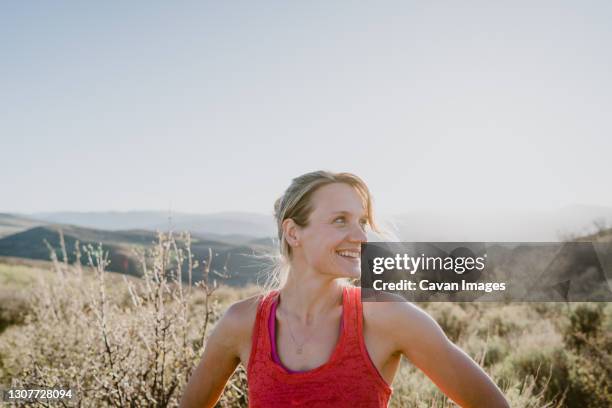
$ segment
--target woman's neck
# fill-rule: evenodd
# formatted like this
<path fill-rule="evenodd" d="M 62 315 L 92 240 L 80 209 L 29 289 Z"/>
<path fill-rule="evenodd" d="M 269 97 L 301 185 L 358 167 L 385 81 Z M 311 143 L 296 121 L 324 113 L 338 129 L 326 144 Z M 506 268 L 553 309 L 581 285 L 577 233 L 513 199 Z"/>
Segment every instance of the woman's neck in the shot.
<path fill-rule="evenodd" d="M 280 290 L 280 297 L 278 307 L 286 315 L 292 316 L 297 320 L 305 325 L 311 325 L 317 322 L 320 317 L 328 316 L 335 308 L 342 305 L 343 283 L 340 279 L 330 279 L 329 277 L 313 276 L 306 276 L 295 271 L 290 271 L 286 283 Z"/>

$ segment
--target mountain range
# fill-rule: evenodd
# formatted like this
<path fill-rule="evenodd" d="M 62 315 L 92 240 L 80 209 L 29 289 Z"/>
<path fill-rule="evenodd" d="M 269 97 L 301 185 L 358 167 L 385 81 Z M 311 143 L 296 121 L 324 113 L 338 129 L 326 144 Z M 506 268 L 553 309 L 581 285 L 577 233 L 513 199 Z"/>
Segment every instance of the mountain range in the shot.
<path fill-rule="evenodd" d="M 146 248 L 156 240 L 156 231 L 190 232 L 192 236 L 192 251 L 199 261 L 208 259 L 209 247 L 213 253 L 212 268 L 221 270 L 226 266 L 231 273 L 226 283 L 234 285 L 242 285 L 260 279 L 260 272 L 271 265 L 266 255 L 274 252 L 275 225 L 272 215 L 232 212 L 212 214 L 167 213 L 162 211 L 132 211 L 128 212 L 66 212 L 38 213 L 29 215 L 0 213 L 0 256 L 48 260 L 50 254 L 45 242 L 57 249 L 60 243 L 58 230 L 62 229 L 70 259 L 75 260 L 73 252 L 75 242 L 96 245 L 101 242 L 109 252 L 111 270 L 134 275 L 139 275 L 138 262 L 132 248 Z M 438 241 L 513 242 L 558 241 L 566 238 L 589 235 L 612 226 L 612 207 L 580 205 L 548 211 L 509 210 L 505 211 L 469 211 L 437 212 L 432 210 L 412 211 L 393 217 L 381 217 L 382 223 L 390 234 L 381 238 L 371 233 L 369 240 L 434 242 Z M 202 270 L 194 274 L 194 281 L 202 278 Z"/>
<path fill-rule="evenodd" d="M 160 211 L 129 211 L 125 212 L 64 212 L 36 213 L 29 215 L 29 217 L 50 223 L 75 225 L 97 229 L 112 230 L 144 229 L 151 230 L 166 230 L 171 229 L 177 231 L 189 230 L 193 233 L 204 234 L 209 237 L 218 236 L 229 236 L 234 235 L 234 239 L 251 239 L 255 237 L 265 237 L 274 235 L 274 221 L 272 216 L 254 213 L 240 212 L 225 212 L 209 214 L 172 213 Z"/>
<path fill-rule="evenodd" d="M 0 228 L 5 231 L 19 231 L 0 238 L 0 256 L 45 260 L 49 260 L 51 255 L 49 247 L 53 248 L 58 259 L 62 259 L 60 236 L 60 229 L 64 237 L 68 261 L 73 263 L 76 259 L 75 245 L 78 240 L 80 248 L 89 245 L 96 247 L 100 243 L 109 255 L 109 270 L 138 276 L 141 272 L 139 260 L 133 249 L 143 249 L 152 247 L 158 237 L 156 232 L 143 229 L 119 230 L 105 230 L 58 223 L 42 222 L 22 217 L 0 214 Z M 223 241 L 196 233 L 191 233 L 191 248 L 195 261 L 208 261 L 212 252 L 211 270 L 213 274 L 211 278 L 223 279 L 226 284 L 239 286 L 265 279 L 259 273 L 271 265 L 268 255 L 272 253 L 272 239 L 264 237 L 260 238 L 250 237 L 242 234 L 222 235 Z M 203 266 L 193 272 L 193 283 L 203 279 Z M 80 261 L 86 265 L 87 259 L 83 252 Z"/>

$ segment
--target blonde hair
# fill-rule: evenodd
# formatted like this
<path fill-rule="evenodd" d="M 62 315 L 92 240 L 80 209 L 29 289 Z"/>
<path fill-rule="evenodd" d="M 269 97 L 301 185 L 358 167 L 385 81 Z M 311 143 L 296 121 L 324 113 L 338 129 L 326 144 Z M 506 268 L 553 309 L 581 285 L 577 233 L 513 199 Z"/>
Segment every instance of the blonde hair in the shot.
<path fill-rule="evenodd" d="M 313 211 L 312 200 L 313 193 L 323 186 L 335 183 L 344 183 L 354 188 L 363 200 L 366 211 L 368 223 L 373 231 L 380 231 L 373 218 L 372 197 L 370 192 L 364 181 L 356 175 L 347 172 L 335 173 L 327 171 L 316 171 L 307 173 L 293 179 L 291 183 L 282 196 L 277 199 L 274 205 L 274 215 L 277 226 L 279 253 L 276 258 L 275 263 L 268 277 L 266 288 L 269 290 L 282 287 L 286 281 L 289 270 L 291 255 L 291 248 L 285 239 L 282 225 L 284 220 L 291 219 L 299 226 L 304 227 L 308 225 L 310 215 Z"/>

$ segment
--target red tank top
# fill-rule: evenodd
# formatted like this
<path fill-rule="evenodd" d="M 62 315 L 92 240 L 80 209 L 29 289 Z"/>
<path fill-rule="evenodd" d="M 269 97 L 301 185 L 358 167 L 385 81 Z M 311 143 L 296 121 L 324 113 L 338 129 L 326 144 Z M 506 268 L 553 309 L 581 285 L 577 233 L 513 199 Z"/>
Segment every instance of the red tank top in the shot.
<path fill-rule="evenodd" d="M 286 407 L 298 406 L 317 407 L 378 408 L 387 406 L 393 390 L 381 376 L 369 356 L 362 336 L 363 326 L 362 306 L 359 287 L 348 286 L 343 289 L 343 321 L 341 333 L 336 346 L 329 360 L 319 367 L 303 372 L 291 372 L 281 365 L 273 361 L 268 319 L 272 306 L 278 298 L 278 291 L 271 291 L 259 303 L 253 331 L 251 352 L 247 368 L 247 377 L 249 393 L 249 406 L 253 408 Z"/>

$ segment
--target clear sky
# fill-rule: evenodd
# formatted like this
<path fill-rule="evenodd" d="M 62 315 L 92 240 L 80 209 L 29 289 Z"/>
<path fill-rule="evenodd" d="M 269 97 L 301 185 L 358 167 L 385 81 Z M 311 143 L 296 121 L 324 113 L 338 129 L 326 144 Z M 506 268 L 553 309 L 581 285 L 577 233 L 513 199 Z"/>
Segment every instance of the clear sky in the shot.
<path fill-rule="evenodd" d="M 579 203 L 612 206 L 612 2 L 566 1 L 488 2 L 349 2 L 327 1 L 289 2 L 153 2 L 14 2 L 0 3 L 0 212 L 157 209 L 206 213 L 233 210 L 270 213 L 273 201 L 296 175 L 316 169 L 355 172 L 367 181 L 381 210 L 394 213 L 427 208 L 552 208 Z"/>

